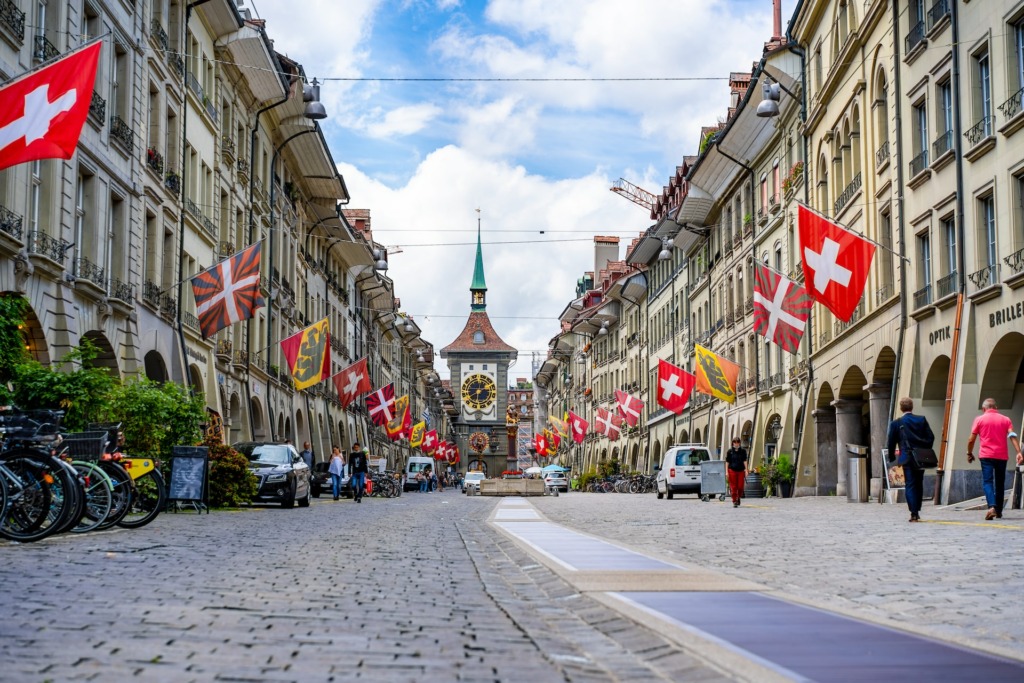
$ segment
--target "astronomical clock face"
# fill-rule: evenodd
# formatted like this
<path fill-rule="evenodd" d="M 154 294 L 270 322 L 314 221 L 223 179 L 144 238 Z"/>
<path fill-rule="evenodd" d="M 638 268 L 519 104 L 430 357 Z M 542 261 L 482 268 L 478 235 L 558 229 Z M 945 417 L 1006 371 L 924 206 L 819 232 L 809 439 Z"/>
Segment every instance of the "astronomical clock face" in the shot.
<path fill-rule="evenodd" d="M 489 441 L 487 433 L 478 431 L 471 434 L 469 438 L 469 444 L 474 453 L 482 453 L 487 448 Z"/>
<path fill-rule="evenodd" d="M 462 399 L 464 404 L 472 410 L 487 411 L 497 398 L 497 392 L 494 380 L 484 374 L 475 374 L 467 377 L 462 386 Z"/>

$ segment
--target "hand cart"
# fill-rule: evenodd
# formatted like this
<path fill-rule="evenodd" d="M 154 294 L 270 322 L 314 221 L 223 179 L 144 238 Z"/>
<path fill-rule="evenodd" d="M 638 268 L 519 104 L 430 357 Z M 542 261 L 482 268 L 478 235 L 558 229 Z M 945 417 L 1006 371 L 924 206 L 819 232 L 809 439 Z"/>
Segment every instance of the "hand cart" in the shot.
<path fill-rule="evenodd" d="M 701 463 L 701 487 L 700 498 L 703 502 L 707 502 L 715 496 L 719 496 L 720 501 L 724 501 L 728 492 L 728 487 L 726 475 L 726 462 L 722 460 L 708 460 Z"/>

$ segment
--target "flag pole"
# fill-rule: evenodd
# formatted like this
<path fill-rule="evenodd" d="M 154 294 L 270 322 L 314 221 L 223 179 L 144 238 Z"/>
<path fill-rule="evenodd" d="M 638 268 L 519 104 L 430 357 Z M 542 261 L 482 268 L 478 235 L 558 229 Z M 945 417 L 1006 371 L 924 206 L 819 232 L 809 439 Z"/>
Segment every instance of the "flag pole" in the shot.
<path fill-rule="evenodd" d="M 911 259 L 903 255 L 892 248 L 884 245 L 877 241 L 861 233 L 839 224 L 838 222 L 798 200 L 796 200 L 797 205 L 807 210 L 841 229 L 856 235 L 857 237 L 874 245 L 878 248 L 886 251 L 905 262 L 910 263 Z"/>

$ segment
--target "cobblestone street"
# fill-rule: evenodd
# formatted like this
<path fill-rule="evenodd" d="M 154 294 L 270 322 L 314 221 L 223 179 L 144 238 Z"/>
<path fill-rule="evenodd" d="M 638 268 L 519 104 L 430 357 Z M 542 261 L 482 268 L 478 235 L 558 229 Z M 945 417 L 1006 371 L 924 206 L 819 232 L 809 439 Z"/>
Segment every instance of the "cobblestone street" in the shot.
<path fill-rule="evenodd" d="M 487 521 L 499 500 L 449 492 L 353 502 L 318 499 L 309 510 L 254 509 L 208 515 L 162 515 L 147 529 L 55 538 L 33 545 L 0 544 L 4 588 L 0 649 L 5 681 L 125 680 L 319 681 L 360 679 L 378 681 L 482 681 L 731 680 L 741 676 L 680 647 L 651 622 L 640 625 L 588 594 L 579 592 Z M 653 495 L 572 494 L 527 500 L 553 522 L 692 567 L 701 567 L 760 582 L 788 598 L 1024 659 L 1024 622 L 1013 605 L 1024 580 L 1020 559 L 1024 514 L 1011 510 L 999 524 L 982 522 L 980 513 L 924 508 L 925 524 L 908 525 L 903 506 L 852 505 L 835 498 L 748 501 L 742 508 L 689 498 L 658 502 Z"/>

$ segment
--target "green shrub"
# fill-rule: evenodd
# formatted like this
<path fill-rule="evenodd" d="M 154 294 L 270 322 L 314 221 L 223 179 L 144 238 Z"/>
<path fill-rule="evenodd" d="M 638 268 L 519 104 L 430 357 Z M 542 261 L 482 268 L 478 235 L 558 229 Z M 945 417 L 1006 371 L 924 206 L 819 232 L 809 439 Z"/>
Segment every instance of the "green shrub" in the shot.
<path fill-rule="evenodd" d="M 142 377 L 116 387 L 107 398 L 109 402 L 104 411 L 104 420 L 112 422 L 121 422 L 126 441 L 125 451 L 134 455 L 156 459 L 169 458 L 173 445 L 196 445 L 201 438 L 200 425 L 206 418 L 203 396 L 190 395 L 187 389 L 173 382 L 158 383 Z"/>
<path fill-rule="evenodd" d="M 208 439 L 204 444 L 208 449 L 210 462 L 209 483 L 209 503 L 211 507 L 237 507 L 251 502 L 257 492 L 257 479 L 249 470 L 247 458 L 230 446 Z"/>

